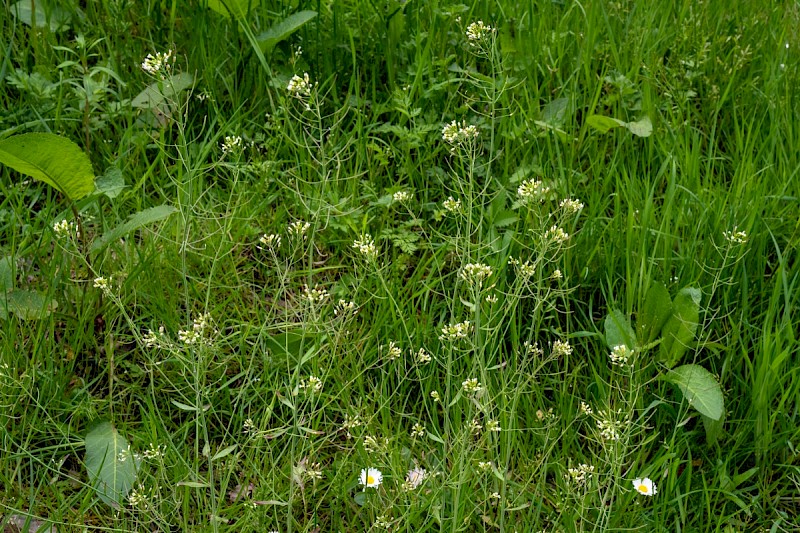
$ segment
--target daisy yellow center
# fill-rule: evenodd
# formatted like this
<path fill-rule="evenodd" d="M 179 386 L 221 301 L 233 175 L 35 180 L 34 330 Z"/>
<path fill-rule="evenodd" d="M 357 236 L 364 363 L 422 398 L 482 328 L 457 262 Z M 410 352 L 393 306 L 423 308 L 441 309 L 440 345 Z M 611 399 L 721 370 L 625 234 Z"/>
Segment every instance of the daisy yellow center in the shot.
<path fill-rule="evenodd" d="M 649 492 L 647 485 L 641 484 L 638 486 L 638 490 L 642 493 L 646 493 Z"/>
<path fill-rule="evenodd" d="M 375 479 L 372 475 L 368 475 L 367 478 L 367 484 L 370 485 L 375 483 Z"/>

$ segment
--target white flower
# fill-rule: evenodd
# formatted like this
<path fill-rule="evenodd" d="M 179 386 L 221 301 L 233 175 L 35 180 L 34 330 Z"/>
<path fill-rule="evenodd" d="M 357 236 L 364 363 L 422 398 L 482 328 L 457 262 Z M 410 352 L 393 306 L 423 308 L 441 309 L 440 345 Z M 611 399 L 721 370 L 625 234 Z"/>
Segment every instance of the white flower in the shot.
<path fill-rule="evenodd" d="M 476 46 L 494 32 L 494 28 L 484 23 L 484 22 L 480 20 L 472 23 L 467 27 L 466 36 L 470 46 Z"/>
<path fill-rule="evenodd" d="M 619 366 L 623 366 L 627 364 L 629 359 L 632 355 L 632 351 L 628 347 L 624 345 L 618 345 L 613 347 L 612 351 L 609 354 L 609 358 L 612 364 Z"/>
<path fill-rule="evenodd" d="M 287 92 L 293 97 L 300 99 L 306 98 L 311 95 L 311 90 L 314 85 L 310 80 L 308 73 L 304 73 L 302 78 L 295 74 L 289 81 L 287 87 Z"/>
<path fill-rule="evenodd" d="M 360 483 L 363 487 L 368 488 L 377 488 L 382 482 L 383 477 L 381 472 L 375 468 L 361 469 L 360 479 Z"/>
<path fill-rule="evenodd" d="M 110 293 L 110 278 L 100 277 L 96 277 L 93 282 L 93 287 L 101 289 L 101 291 L 107 294 Z"/>
<path fill-rule="evenodd" d="M 427 474 L 426 470 L 418 466 L 408 471 L 406 478 L 406 482 L 409 489 L 414 489 L 420 486 L 424 480 Z"/>
<path fill-rule="evenodd" d="M 490 266 L 480 263 L 469 263 L 463 267 L 459 275 L 460 278 L 468 283 L 481 287 L 485 280 L 492 275 L 493 271 Z"/>
<path fill-rule="evenodd" d="M 653 496 L 657 494 L 657 490 L 656 486 L 651 479 L 646 477 L 644 478 L 638 478 L 633 480 L 633 484 L 636 491 L 641 494 L 647 496 Z"/>
<path fill-rule="evenodd" d="M 378 250 L 371 235 L 365 234 L 358 239 L 354 240 L 352 247 L 356 249 L 368 260 L 376 260 L 378 255 Z"/>
<path fill-rule="evenodd" d="M 462 382 L 462 389 L 467 393 L 472 394 L 476 394 L 480 392 L 483 388 L 481 384 L 477 378 L 468 378 Z"/>
<path fill-rule="evenodd" d="M 559 206 L 567 213 L 575 213 L 584 208 L 584 204 L 578 200 L 572 199 L 565 199 L 560 202 Z"/>
<path fill-rule="evenodd" d="M 158 52 L 154 55 L 149 53 L 142 62 L 141 67 L 145 72 L 152 75 L 159 74 L 163 80 L 164 76 L 164 73 L 171 69 L 170 60 L 174 52 L 169 50 L 165 53 Z"/>
<path fill-rule="evenodd" d="M 723 236 L 732 244 L 746 244 L 748 239 L 747 233 L 743 230 L 739 231 L 735 225 L 732 230 L 723 232 Z"/>
<path fill-rule="evenodd" d="M 519 201 L 524 205 L 530 203 L 535 200 L 539 201 L 543 201 L 550 190 L 550 188 L 545 186 L 542 181 L 533 179 L 522 181 L 517 190 Z"/>
<path fill-rule="evenodd" d="M 407 191 L 399 191 L 394 193 L 392 197 L 394 202 L 403 203 L 410 201 L 412 198 L 412 194 Z"/>
<path fill-rule="evenodd" d="M 221 143 L 221 148 L 224 153 L 228 153 L 237 151 L 241 149 L 242 145 L 242 137 L 237 135 L 233 136 L 225 136 L 223 143 Z"/>
<path fill-rule="evenodd" d="M 454 199 L 451 195 L 443 203 L 444 209 L 451 213 L 456 212 L 460 210 L 462 205 L 460 199 L 458 200 Z"/>

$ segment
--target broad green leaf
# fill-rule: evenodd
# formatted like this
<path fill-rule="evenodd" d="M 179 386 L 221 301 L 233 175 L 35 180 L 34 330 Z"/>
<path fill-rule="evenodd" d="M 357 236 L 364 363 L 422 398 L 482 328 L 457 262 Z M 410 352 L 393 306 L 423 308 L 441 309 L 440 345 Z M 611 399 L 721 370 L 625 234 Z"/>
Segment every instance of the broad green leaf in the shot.
<path fill-rule="evenodd" d="M 178 210 L 174 207 L 165 205 L 159 205 L 134 214 L 125 222 L 110 230 L 95 240 L 91 246 L 91 251 L 95 254 L 113 242 L 133 231 L 152 223 L 166 218 Z"/>
<path fill-rule="evenodd" d="M 676 296 L 672 305 L 672 314 L 662 328 L 662 340 L 659 358 L 670 368 L 678 363 L 690 344 L 694 340 L 699 321 L 699 305 L 701 298 L 701 291 L 696 288 L 683 288 Z"/>
<path fill-rule="evenodd" d="M 153 109 L 163 105 L 173 103 L 179 93 L 191 87 L 194 81 L 192 75 L 188 73 L 180 73 L 175 75 L 169 76 L 165 79 L 151 84 L 137 95 L 131 102 L 131 106 L 135 108 L 148 109 Z"/>
<path fill-rule="evenodd" d="M 677 385 L 690 405 L 703 415 L 715 421 L 720 419 L 723 415 L 724 401 L 720 386 L 711 373 L 701 366 L 689 364 L 677 368 L 668 372 L 663 378 L 668 381 Z"/>
<path fill-rule="evenodd" d="M 116 198 L 126 187 L 126 186 L 122 172 L 118 167 L 114 166 L 108 168 L 102 176 L 97 177 L 95 184 L 97 192 L 105 195 L 111 199 Z"/>
<path fill-rule="evenodd" d="M 608 314 L 605 320 L 605 338 L 607 346 L 611 349 L 619 345 L 624 345 L 633 350 L 636 346 L 635 340 L 636 336 L 630 324 L 630 319 L 620 311 L 615 309 Z"/>
<path fill-rule="evenodd" d="M 626 128 L 633 134 L 640 137 L 647 137 L 652 134 L 653 128 L 650 118 L 646 116 L 639 120 L 634 122 L 627 122 L 614 118 L 601 115 L 590 115 L 587 119 L 587 124 L 602 133 L 606 133 L 612 129 L 622 127 Z"/>
<path fill-rule="evenodd" d="M 317 11 L 305 10 L 290 15 L 281 21 L 275 24 L 267 30 L 256 37 L 256 40 L 261 48 L 262 52 L 267 52 L 280 42 L 288 37 L 308 22 L 317 16 Z"/>
<path fill-rule="evenodd" d="M 602 133 L 606 133 L 612 129 L 624 126 L 625 123 L 617 119 L 601 115 L 595 115 L 597 114 L 588 116 L 586 121 L 588 125 Z"/>
<path fill-rule="evenodd" d="M 67 30 L 71 21 L 71 16 L 69 12 L 62 9 L 56 4 L 48 6 L 49 3 L 44 0 L 36 0 L 35 5 L 35 23 L 37 28 L 48 26 L 50 31 L 54 32 Z M 34 12 L 33 4 L 32 0 L 21 0 L 8 7 L 9 11 L 20 21 L 28 26 L 33 26 L 34 22 L 33 18 Z"/>
<path fill-rule="evenodd" d="M 125 505 L 125 499 L 132 487 L 136 477 L 139 462 L 131 451 L 128 441 L 108 422 L 100 422 L 87 435 L 85 440 L 86 452 L 85 464 L 90 482 L 102 501 L 115 508 L 119 509 Z"/>
<path fill-rule="evenodd" d="M 211 459 L 212 462 L 219 460 L 225 457 L 234 451 L 238 446 L 238 444 L 230 445 L 216 453 Z"/>
<path fill-rule="evenodd" d="M 551 101 L 542 108 L 541 117 L 541 121 L 551 126 L 562 127 L 569 113 L 570 102 L 569 98 L 564 97 Z"/>
<path fill-rule="evenodd" d="M 280 333 L 265 338 L 264 345 L 269 349 L 273 356 L 287 355 L 294 361 L 300 360 L 301 356 L 301 347 L 310 345 L 313 341 L 313 337 L 301 329 L 297 329 Z"/>
<path fill-rule="evenodd" d="M 220 14 L 228 18 L 232 15 L 237 18 L 241 18 L 245 17 L 251 2 L 254 6 L 258 4 L 258 0 L 207 0 L 207 7 Z"/>
<path fill-rule="evenodd" d="M 718 420 L 714 420 L 705 415 L 701 415 L 706 435 L 706 443 L 709 445 L 714 445 L 718 440 L 723 428 L 725 417 L 724 411 L 723 414 Z"/>
<path fill-rule="evenodd" d="M 672 314 L 672 302 L 668 291 L 662 283 L 653 283 L 648 290 L 643 307 L 638 315 L 636 326 L 639 341 L 642 346 L 646 345 L 656 339 L 662 328 Z"/>
<path fill-rule="evenodd" d="M 0 293 L 0 319 L 7 319 L 9 313 L 15 313 L 20 319 L 27 320 L 40 319 L 49 316 L 52 311 L 57 308 L 57 302 L 54 300 L 48 300 L 45 295 L 39 292 L 27 290 L 13 289 L 4 293 Z"/>
<path fill-rule="evenodd" d="M 4 293 L 8 290 L 12 289 L 14 285 L 13 264 L 13 256 L 8 256 L 0 258 L 0 294 Z"/>
<path fill-rule="evenodd" d="M 51 133 L 28 133 L 10 137 L 0 141 L 0 162 L 17 171 L 49 184 L 73 200 L 78 200 L 94 191 L 94 177 L 90 160 L 78 145 L 66 138 Z"/>
<path fill-rule="evenodd" d="M 494 222 L 494 227 L 504 227 L 509 226 L 517 222 L 519 218 L 515 212 L 507 210 L 504 210 L 497 213 Z"/>
<path fill-rule="evenodd" d="M 649 117 L 646 116 L 641 119 L 637 121 L 633 122 L 624 123 L 624 126 L 632 133 L 637 136 L 642 137 L 647 137 L 651 135 L 653 131 L 653 126 L 651 121 Z"/>

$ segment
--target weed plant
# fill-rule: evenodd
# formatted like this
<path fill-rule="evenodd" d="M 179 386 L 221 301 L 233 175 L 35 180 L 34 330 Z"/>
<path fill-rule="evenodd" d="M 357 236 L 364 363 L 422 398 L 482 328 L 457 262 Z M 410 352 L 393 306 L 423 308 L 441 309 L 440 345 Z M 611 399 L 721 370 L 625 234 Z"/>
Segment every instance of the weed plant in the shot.
<path fill-rule="evenodd" d="M 800 472 L 798 263 L 800 138 L 800 8 L 794 3 L 683 0 L 674 2 L 360 2 L 42 2 L 5 1 L 0 18 L 0 139 L 28 132 L 54 132 L 77 143 L 90 158 L 97 175 L 118 185 L 113 192 L 77 202 L 4 166 L 0 175 L 0 439 L 0 523 L 11 532 L 48 524 L 56 531 L 797 531 Z M 642 323 L 650 287 L 662 284 L 672 298 L 686 287 L 700 294 L 698 325 L 682 360 L 712 373 L 724 396 L 724 416 L 710 420 L 669 379 L 657 345 L 612 345 L 604 319 L 615 310 Z M 105 499 L 87 468 L 88 433 L 105 420 L 130 444 L 108 463 L 135 461 L 135 481 L 122 492 Z M 111 229 L 154 206 L 172 206 L 176 211 L 94 247 Z M 304 9 L 317 14 L 262 48 L 259 35 Z M 42 304 L 23 317 L 7 304 L 14 287 L 40 295 Z"/>

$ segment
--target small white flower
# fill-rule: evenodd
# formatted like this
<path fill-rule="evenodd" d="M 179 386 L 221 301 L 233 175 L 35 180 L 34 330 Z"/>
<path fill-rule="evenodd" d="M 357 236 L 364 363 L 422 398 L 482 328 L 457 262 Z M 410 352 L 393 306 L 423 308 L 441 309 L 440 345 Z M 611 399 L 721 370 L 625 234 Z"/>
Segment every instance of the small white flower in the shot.
<path fill-rule="evenodd" d="M 559 206 L 567 213 L 575 213 L 584 208 L 584 204 L 578 200 L 572 199 L 565 199 L 560 202 Z"/>
<path fill-rule="evenodd" d="M 360 479 L 360 483 L 363 487 L 368 488 L 377 488 L 381 483 L 383 479 L 383 475 L 378 469 L 374 468 L 367 468 L 361 470 Z"/>
<path fill-rule="evenodd" d="M 625 366 L 628 362 L 630 358 L 633 354 L 631 350 L 625 345 L 618 345 L 613 347 L 612 351 L 609 354 L 609 358 L 612 364 L 618 366 Z"/>
<path fill-rule="evenodd" d="M 470 378 L 462 381 L 462 389 L 467 393 L 472 394 L 476 394 L 480 392 L 483 388 L 481 384 L 477 378 Z"/>
<path fill-rule="evenodd" d="M 494 28 L 484 23 L 484 22 L 480 20 L 472 23 L 467 28 L 466 35 L 469 45 L 474 47 L 479 45 L 483 41 L 492 33 L 494 32 Z"/>
<path fill-rule="evenodd" d="M 221 148 L 224 154 L 239 151 L 242 147 L 242 137 L 237 135 L 233 136 L 225 136 L 224 140 L 221 144 Z"/>
<path fill-rule="evenodd" d="M 408 471 L 406 478 L 406 482 L 410 489 L 415 489 L 421 485 L 427 475 L 426 470 L 418 466 Z"/>
<path fill-rule="evenodd" d="M 535 201 L 543 202 L 546 198 L 546 195 L 550 192 L 550 188 L 545 186 L 541 180 L 530 179 L 522 182 L 517 189 L 517 193 L 521 204 L 526 205 Z"/>
<path fill-rule="evenodd" d="M 748 236 L 746 232 L 742 230 L 738 230 L 735 225 L 732 230 L 723 232 L 723 236 L 732 244 L 739 245 L 747 244 Z"/>
<path fill-rule="evenodd" d="M 392 197 L 394 202 L 401 203 L 406 203 L 412 199 L 412 194 L 407 191 L 399 191 L 394 193 Z"/>
<path fill-rule="evenodd" d="M 158 74 L 163 80 L 169 71 L 170 71 L 171 67 L 170 61 L 174 52 L 173 50 L 169 50 L 165 53 L 158 52 L 154 55 L 149 53 L 142 62 L 141 67 L 146 73 L 153 75 Z"/>
<path fill-rule="evenodd" d="M 638 478 L 633 480 L 633 484 L 636 491 L 640 494 L 647 496 L 653 496 L 657 494 L 657 490 L 656 486 L 651 479 L 646 477 L 644 478 Z"/>
<path fill-rule="evenodd" d="M 107 278 L 100 276 L 102 277 L 96 277 L 93 282 L 93 286 L 100 289 L 104 294 L 110 294 L 110 286 L 111 278 Z"/>
<path fill-rule="evenodd" d="M 289 80 L 287 87 L 287 91 L 289 95 L 295 98 L 302 99 L 310 97 L 312 89 L 314 85 L 310 80 L 308 73 L 304 73 L 302 77 L 295 75 Z"/>
<path fill-rule="evenodd" d="M 357 249 L 368 261 L 374 261 L 378 255 L 378 250 L 371 235 L 365 234 L 353 241 L 352 248 Z"/>
<path fill-rule="evenodd" d="M 460 199 L 458 200 L 454 199 L 451 195 L 442 204 L 445 210 L 451 213 L 455 212 L 460 211 L 462 205 Z"/>

